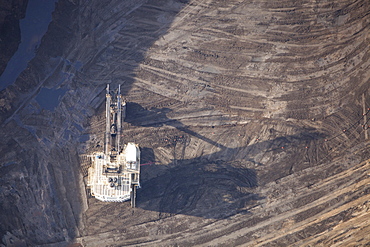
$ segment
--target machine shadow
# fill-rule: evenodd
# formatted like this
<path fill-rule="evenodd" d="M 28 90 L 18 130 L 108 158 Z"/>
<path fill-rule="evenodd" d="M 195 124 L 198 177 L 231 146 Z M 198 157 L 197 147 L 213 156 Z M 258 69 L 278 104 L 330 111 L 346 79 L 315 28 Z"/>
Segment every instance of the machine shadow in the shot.
<path fill-rule="evenodd" d="M 159 127 L 165 125 L 173 126 L 184 133 L 218 147 L 220 151 L 192 159 L 185 159 L 173 161 L 165 170 L 162 166 L 150 165 L 142 166 L 141 188 L 137 195 L 137 207 L 147 210 L 156 211 L 163 215 L 182 214 L 215 219 L 227 218 L 238 213 L 248 213 L 248 209 L 258 204 L 264 198 L 254 192 L 259 185 L 257 173 L 252 167 L 265 165 L 253 159 L 262 152 L 284 152 L 281 147 L 295 146 L 299 143 L 306 144 L 314 140 L 324 138 L 321 134 L 310 130 L 295 136 L 278 137 L 272 140 L 263 141 L 237 148 L 229 148 L 195 132 L 177 120 L 168 118 L 167 114 L 172 110 L 167 108 L 158 109 L 156 108 L 146 109 L 138 104 L 127 102 L 127 116 L 125 121 L 135 126 L 148 127 Z"/>
<path fill-rule="evenodd" d="M 155 157 L 154 152 L 152 148 L 145 147 L 141 147 L 140 149 L 141 153 L 140 157 L 142 166 L 143 165 L 149 165 L 153 163 L 153 160 L 155 160 Z"/>
<path fill-rule="evenodd" d="M 200 217 L 217 219 L 226 218 L 237 213 L 248 213 L 248 208 L 253 206 L 257 200 L 264 199 L 252 192 L 254 188 L 258 186 L 257 175 L 253 169 L 244 168 L 240 162 L 226 162 L 221 160 L 210 161 L 199 159 L 183 160 L 180 165 L 171 168 L 156 177 L 147 180 L 143 177 L 142 188 L 138 191 L 137 200 L 137 207 L 147 210 L 159 212 L 161 214 L 182 214 Z M 144 173 L 155 173 L 158 168 L 155 165 L 142 167 Z"/>
<path fill-rule="evenodd" d="M 159 127 L 165 125 L 171 126 L 191 136 L 198 138 L 215 146 L 222 148 L 227 148 L 222 145 L 214 141 L 191 130 L 182 123 L 175 119 L 171 119 L 167 117 L 167 114 L 171 112 L 172 110 L 168 108 L 162 108 L 160 109 L 156 108 L 152 108 L 148 110 L 142 107 L 139 103 L 129 102 L 127 104 L 126 117 L 125 121 L 135 126 L 148 127 Z"/>

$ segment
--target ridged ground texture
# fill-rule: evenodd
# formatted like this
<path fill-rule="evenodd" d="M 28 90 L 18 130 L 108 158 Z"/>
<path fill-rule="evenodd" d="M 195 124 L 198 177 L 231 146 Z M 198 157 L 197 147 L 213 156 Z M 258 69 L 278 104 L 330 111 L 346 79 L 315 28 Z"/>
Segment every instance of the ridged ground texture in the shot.
<path fill-rule="evenodd" d="M 2 91 L 1 104 L 3 151 L 6 155 L 1 158 L 3 166 L 1 199 L 15 204 L 3 206 L 8 214 L 16 216 L 17 222 L 3 226 L 2 232 L 8 231 L 27 242 L 39 244 L 79 243 L 85 246 L 359 246 L 370 245 L 369 148 L 368 130 L 370 115 L 370 2 L 366 0 L 283 0 L 279 1 L 257 0 L 210 0 L 190 1 L 170 0 L 142 1 L 96 1 L 59 1 L 53 21 L 36 57 L 15 84 Z M 108 82 L 115 89 L 121 84 L 127 104 L 127 115 L 122 140 L 138 142 L 142 151 L 142 188 L 138 190 L 137 208 L 131 209 L 128 203 L 102 203 L 87 195 L 84 186 L 89 159 L 85 154 L 103 148 L 105 86 Z M 67 89 L 54 111 L 42 109 L 34 97 L 45 87 Z M 22 207 L 28 195 L 32 195 L 30 212 L 41 217 L 39 222 L 32 222 Z M 42 230 L 46 226 L 41 219 L 43 214 L 53 230 L 48 233 L 28 231 L 29 227 Z M 8 177 L 20 171 L 27 181 L 16 185 Z M 32 176 L 46 177 L 44 184 L 36 184 Z M 24 191 L 26 186 L 30 192 L 17 195 L 14 191 Z M 39 197 L 39 185 L 47 192 Z M 67 8 L 70 14 L 65 16 L 61 13 Z M 33 157 L 31 164 L 26 164 L 29 157 Z"/>

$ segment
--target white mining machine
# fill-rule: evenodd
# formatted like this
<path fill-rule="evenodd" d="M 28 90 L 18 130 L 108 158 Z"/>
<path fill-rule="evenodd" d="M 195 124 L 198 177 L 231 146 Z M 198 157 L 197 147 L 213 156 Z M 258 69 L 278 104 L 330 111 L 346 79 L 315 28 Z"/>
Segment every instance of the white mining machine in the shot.
<path fill-rule="evenodd" d="M 99 200 L 107 202 L 122 202 L 131 199 L 131 206 L 135 208 L 136 190 L 140 186 L 139 180 L 140 170 L 140 150 L 137 144 L 131 143 L 121 146 L 120 142 L 122 130 L 122 123 L 125 116 L 126 103 L 122 99 L 119 85 L 118 92 L 116 95 L 110 93 L 108 83 L 106 95 L 106 122 L 105 139 L 104 152 L 95 153 L 92 157 L 92 165 L 88 170 L 88 184 L 92 196 Z"/>

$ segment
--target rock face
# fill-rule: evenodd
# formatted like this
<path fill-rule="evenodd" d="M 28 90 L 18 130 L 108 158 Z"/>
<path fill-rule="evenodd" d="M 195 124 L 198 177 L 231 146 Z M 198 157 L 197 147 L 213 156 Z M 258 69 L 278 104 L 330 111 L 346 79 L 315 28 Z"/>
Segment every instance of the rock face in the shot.
<path fill-rule="evenodd" d="M 368 130 L 370 115 L 369 80 L 370 34 L 370 1 L 295 1 L 291 0 L 275 1 L 217 1 L 213 0 L 193 1 L 168 0 L 154 1 L 75 1 L 59 0 L 47 33 L 44 37 L 35 57 L 13 85 L 0 92 L 1 153 L 0 160 L 0 232 L 6 245 L 12 245 L 10 240 L 31 245 L 63 245 L 74 243 L 86 246 L 145 245 L 153 246 L 192 245 L 214 246 L 331 245 L 369 244 L 369 135 Z M 140 145 L 142 156 L 142 188 L 138 191 L 137 208 L 131 209 L 128 203 L 103 203 L 88 197 L 84 184 L 88 162 L 83 154 L 102 149 L 104 124 L 104 92 L 107 82 L 114 88 L 121 84 L 127 102 L 127 116 L 122 138 L 125 142 L 134 141 Z"/>

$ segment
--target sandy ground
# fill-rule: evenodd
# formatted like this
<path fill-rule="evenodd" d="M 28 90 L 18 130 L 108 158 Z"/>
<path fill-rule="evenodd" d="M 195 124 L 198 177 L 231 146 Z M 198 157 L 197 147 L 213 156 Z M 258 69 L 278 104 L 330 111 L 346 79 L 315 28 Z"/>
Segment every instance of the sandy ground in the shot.
<path fill-rule="evenodd" d="M 59 1 L 54 19 L 35 59 L 14 85 L 2 91 L 1 114 L 3 146 L 2 173 L 2 207 L 9 216 L 2 230 L 28 243 L 49 246 L 75 243 L 87 246 L 349 246 L 370 244 L 369 212 L 369 141 L 366 137 L 369 114 L 370 3 L 366 0 L 352 1 L 255 1 L 245 0 L 223 1 L 210 0 L 196 1 L 118 1 L 100 2 Z M 85 187 L 88 163 L 86 154 L 103 148 L 105 86 L 108 82 L 115 89 L 121 84 L 127 104 L 127 115 L 122 138 L 125 142 L 134 141 L 140 145 L 142 153 L 141 187 L 138 191 L 137 208 L 130 208 L 130 203 L 104 203 L 90 197 Z M 41 88 L 66 89 L 55 110 L 42 109 L 35 98 Z M 21 204 L 32 205 L 28 211 Z M 60 47 L 53 44 L 60 39 Z M 63 14 L 68 8 L 70 15 Z"/>

